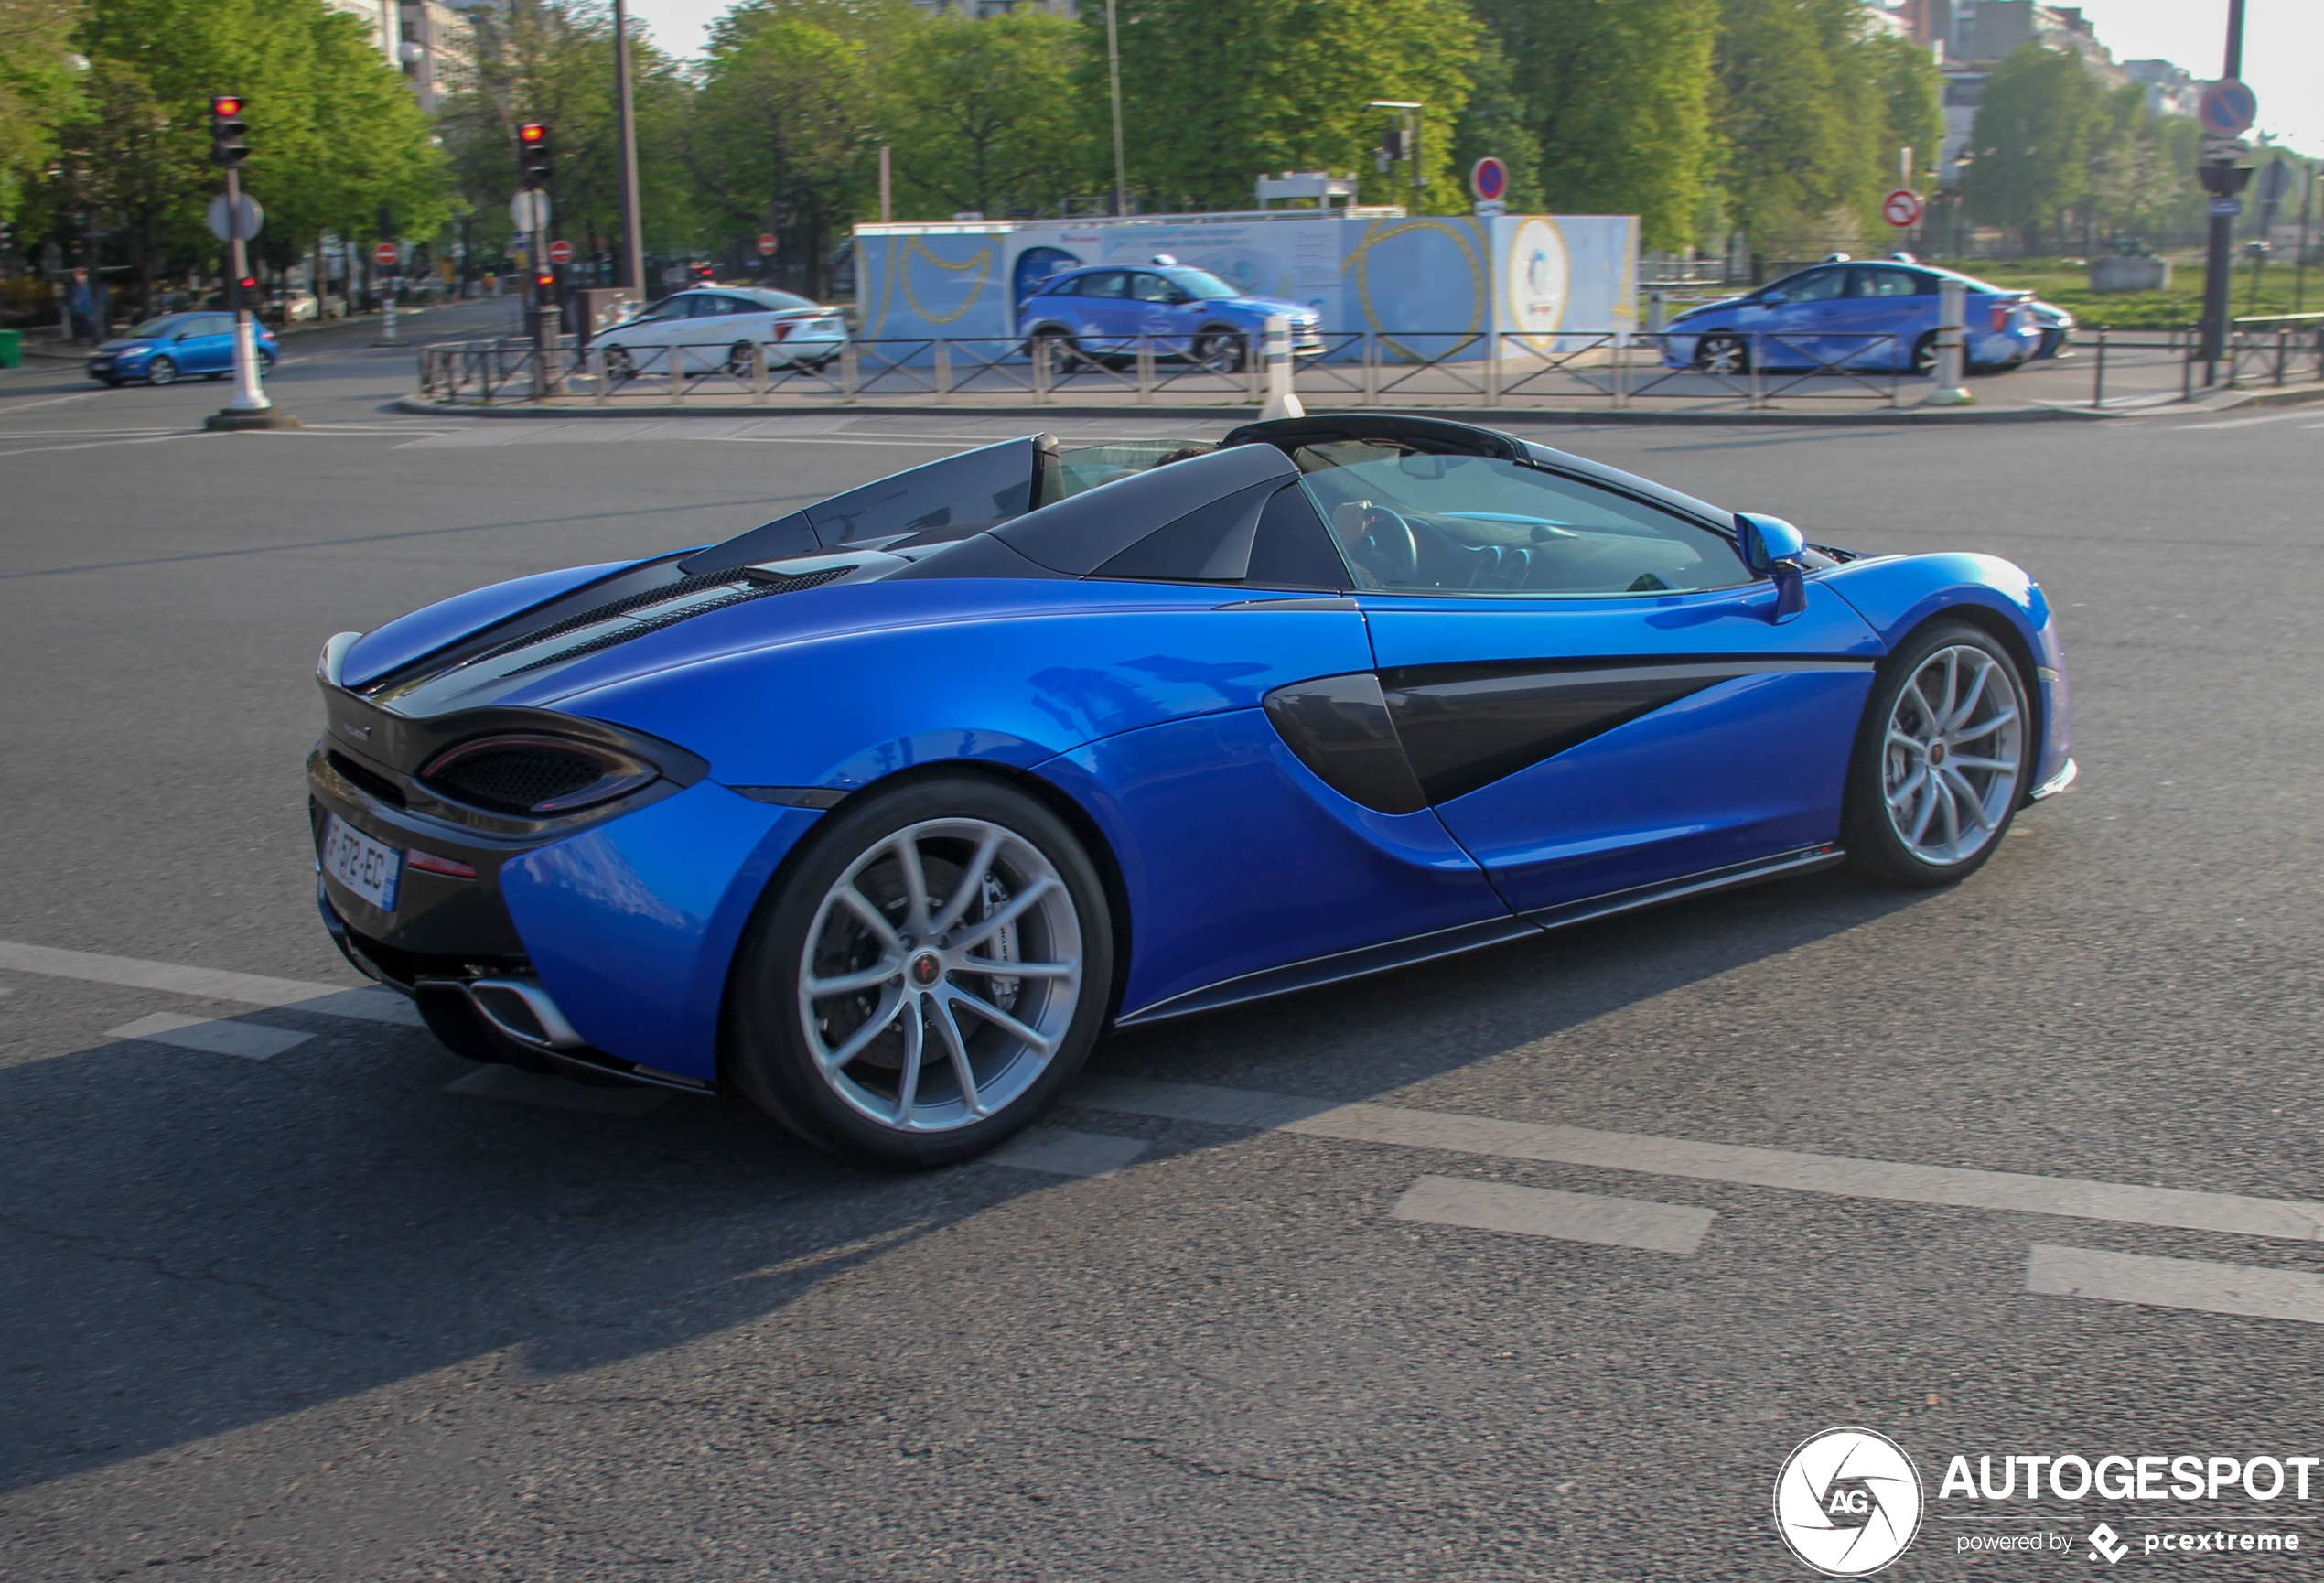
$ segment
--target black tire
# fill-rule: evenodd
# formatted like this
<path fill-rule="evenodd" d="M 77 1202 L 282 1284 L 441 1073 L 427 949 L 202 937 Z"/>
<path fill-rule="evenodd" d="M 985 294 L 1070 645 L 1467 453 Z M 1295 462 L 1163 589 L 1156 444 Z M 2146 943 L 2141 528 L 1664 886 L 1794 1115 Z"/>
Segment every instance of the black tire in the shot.
<path fill-rule="evenodd" d="M 1741 337 L 1727 332 L 1713 332 L 1703 337 L 1696 346 L 1694 366 L 1696 370 L 1727 377 L 1747 373 L 1749 369 L 1749 352 L 1747 344 Z"/>
<path fill-rule="evenodd" d="M 1244 372 L 1247 366 L 1248 346 L 1246 339 L 1242 332 L 1222 327 L 1213 327 L 1200 333 L 1194 346 L 1194 361 L 1221 372 L 1232 374 Z"/>
<path fill-rule="evenodd" d="M 738 947 L 728 987 L 722 1066 L 726 1076 L 758 1105 L 808 1142 L 849 1160 L 890 1168 L 927 1169 L 984 1153 L 1029 1124 L 1078 1072 L 1103 1028 L 1110 992 L 1114 949 L 1107 897 L 1095 867 L 1072 831 L 1039 802 L 994 779 L 961 775 L 906 783 L 834 813 L 814 831 L 759 902 Z M 1060 881 L 1070 911 L 1076 941 L 1035 940 L 1038 923 L 1019 936 L 1027 950 L 1073 951 L 1081 970 L 1070 1000 L 1049 1001 L 1051 980 L 1014 979 L 1008 1007 L 1056 1028 L 1055 1046 L 1045 1065 L 1020 1066 L 1033 1052 L 1003 1034 L 984 1048 L 1001 1050 L 1006 1064 L 971 1075 L 997 1093 L 1010 1073 L 1022 1084 L 987 1115 L 915 1132 L 874 1118 L 843 1094 L 813 1053 L 800 990 L 811 943 L 827 899 L 850 868 L 902 833 L 931 820 L 996 826 L 1024 844 Z M 951 878 L 941 875 L 941 836 L 921 850 L 931 914 L 967 869 L 956 864 Z M 921 1023 L 924 1094 L 938 1088 L 951 1061 L 931 1023 Z M 816 999 L 818 1039 L 863 1032 L 881 1015 L 877 1009 L 835 1032 L 820 1008 L 851 1002 L 839 996 Z M 855 877 L 883 910 L 892 905 L 877 892 L 875 865 Z M 898 1009 L 880 1025 L 903 1035 L 903 1018 L 920 1018 L 920 1010 Z M 883 1031 L 859 1061 L 870 1067 L 889 1036 Z M 954 972 L 913 981 L 952 985 L 960 976 Z M 1037 984 L 1043 1006 L 1017 998 Z M 887 994 L 884 984 L 855 997 L 868 1002 Z M 912 942 L 906 927 L 907 958 L 931 942 Z M 853 1061 L 838 1065 L 843 1076 L 860 1071 Z M 831 923 L 813 946 L 826 948 Z M 1006 852 L 991 870 L 1001 877 Z M 988 991 L 1005 981 L 987 977 Z"/>
<path fill-rule="evenodd" d="M 1921 335 L 1914 344 L 1911 354 L 1910 372 L 1919 377 L 1932 377 L 1937 364 L 1937 333 L 1931 330 Z"/>
<path fill-rule="evenodd" d="M 109 388 L 116 389 L 121 388 L 124 382 L 121 379 L 116 377 L 101 377 L 98 382 Z"/>
<path fill-rule="evenodd" d="M 624 383 L 637 376 L 636 365 L 627 348 L 616 345 L 605 349 L 603 356 L 604 377 L 611 383 Z"/>
<path fill-rule="evenodd" d="M 1850 867 L 1871 880 L 1909 888 L 1928 888 L 1957 884 L 1982 867 L 2000 845 L 2026 793 L 2039 754 L 2030 685 L 2016 660 L 2000 641 L 1980 627 L 1959 621 L 1936 621 L 1924 626 L 1881 664 L 1870 695 L 1850 762 L 1844 802 L 1843 840 Z M 2016 717 L 2015 770 L 2005 777 L 1997 771 L 1985 784 L 1986 806 L 1976 822 L 1986 833 L 1975 848 L 1951 861 L 1939 860 L 1910 845 L 1889 812 L 1889 776 L 1899 772 L 1911 784 L 1910 750 L 1892 747 L 1888 731 L 1904 692 L 1931 662 L 1950 651 L 1977 652 L 1996 662 L 2013 691 Z M 1950 799 L 1954 825 L 1965 831 L 1973 821 L 1959 816 L 1968 799 Z M 1959 743 L 1993 740 L 1983 733 L 1950 739 Z M 1923 754 L 1923 773 L 1932 759 Z"/>
<path fill-rule="evenodd" d="M 210 372 L 204 374 L 204 379 L 210 381 L 218 381 L 229 377 L 229 371 Z"/>
<path fill-rule="evenodd" d="M 1044 326 L 1032 332 L 1028 340 L 1028 358 L 1037 360 L 1045 357 L 1051 378 L 1068 376 L 1081 360 L 1078 340 L 1056 326 Z"/>
<path fill-rule="evenodd" d="M 737 342 L 730 349 L 723 371 L 737 379 L 751 377 L 753 343 L 745 340 Z"/>
<path fill-rule="evenodd" d="M 173 360 L 167 356 L 157 356 L 149 361 L 147 378 L 149 382 L 156 386 L 166 386 L 174 382 L 178 373 L 178 366 Z"/>

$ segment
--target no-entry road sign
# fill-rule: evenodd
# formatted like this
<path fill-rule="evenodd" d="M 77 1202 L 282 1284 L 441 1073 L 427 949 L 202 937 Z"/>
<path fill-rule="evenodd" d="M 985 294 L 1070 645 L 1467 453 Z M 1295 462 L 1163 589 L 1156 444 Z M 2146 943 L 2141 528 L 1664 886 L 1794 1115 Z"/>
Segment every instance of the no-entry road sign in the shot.
<path fill-rule="evenodd" d="M 371 256 L 374 264 L 382 267 L 391 267 L 400 263 L 401 253 L 398 245 L 392 242 L 381 242 L 373 248 Z"/>
<path fill-rule="evenodd" d="M 776 236 L 771 232 L 759 233 L 757 242 L 757 248 L 761 256 L 771 256 L 776 253 L 778 244 Z"/>
<path fill-rule="evenodd" d="M 1923 200 L 1918 193 L 1909 188 L 1899 188 L 1888 193 L 1883 203 L 1883 217 L 1888 224 L 1899 229 L 1908 229 L 1919 222 L 1924 210 Z"/>
<path fill-rule="evenodd" d="M 546 252 L 550 264 L 562 266 L 570 263 L 574 255 L 573 246 L 567 240 L 553 240 L 547 246 Z"/>

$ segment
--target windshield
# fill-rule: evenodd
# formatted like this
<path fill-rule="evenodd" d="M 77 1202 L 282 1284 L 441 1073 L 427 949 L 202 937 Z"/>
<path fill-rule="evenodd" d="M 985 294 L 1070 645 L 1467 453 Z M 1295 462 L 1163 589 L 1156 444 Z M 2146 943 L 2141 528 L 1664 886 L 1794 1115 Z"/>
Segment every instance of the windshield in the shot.
<path fill-rule="evenodd" d="M 1235 297 L 1244 295 L 1240 289 L 1210 272 L 1197 268 L 1179 266 L 1160 270 L 1163 275 L 1197 300 L 1214 300 Z"/>
<path fill-rule="evenodd" d="M 129 338 L 137 339 L 156 337 L 166 332 L 178 322 L 178 315 L 165 315 L 144 321 L 131 328 L 126 333 Z"/>

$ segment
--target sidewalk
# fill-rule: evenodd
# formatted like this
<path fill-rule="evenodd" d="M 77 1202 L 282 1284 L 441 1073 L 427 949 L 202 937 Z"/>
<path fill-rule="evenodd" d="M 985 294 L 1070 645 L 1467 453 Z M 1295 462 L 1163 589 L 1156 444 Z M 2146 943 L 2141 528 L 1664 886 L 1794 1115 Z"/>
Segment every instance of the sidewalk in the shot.
<path fill-rule="evenodd" d="M 500 299 L 485 298 L 447 303 L 427 307 L 400 307 L 397 311 L 398 344 L 416 346 L 454 328 L 465 336 L 522 311 L 516 297 Z M 363 313 L 335 319 L 268 327 L 281 342 L 319 335 L 361 333 L 368 344 L 377 345 L 383 317 L 377 313 Z M 91 355 L 91 349 L 81 341 L 27 340 L 21 344 L 27 363 L 80 364 Z"/>

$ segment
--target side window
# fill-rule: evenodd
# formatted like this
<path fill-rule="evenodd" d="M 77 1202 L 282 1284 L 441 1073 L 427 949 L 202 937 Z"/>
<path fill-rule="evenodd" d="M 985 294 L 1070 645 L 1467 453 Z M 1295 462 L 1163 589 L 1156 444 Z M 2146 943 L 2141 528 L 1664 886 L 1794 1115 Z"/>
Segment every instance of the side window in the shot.
<path fill-rule="evenodd" d="M 1166 303 L 1173 301 L 1178 295 L 1174 286 L 1161 275 L 1141 271 L 1130 276 L 1131 286 L 1130 295 L 1134 299 L 1145 302 Z"/>
<path fill-rule="evenodd" d="M 722 317 L 734 312 L 734 299 L 714 295 L 695 296 L 691 300 L 691 316 L 697 319 Z"/>
<path fill-rule="evenodd" d="M 1788 303 L 1801 303 L 1830 300 L 1841 295 L 1846 284 L 1848 271 L 1829 269 L 1807 273 L 1781 289 Z"/>
<path fill-rule="evenodd" d="M 198 317 L 186 327 L 188 337 L 217 335 L 232 333 L 233 320 L 231 316 L 212 314 Z"/>
<path fill-rule="evenodd" d="M 1852 272 L 1851 296 L 1861 298 L 1907 297 L 1917 295 L 1915 277 L 1912 273 L 1894 268 L 1860 268 Z"/>
<path fill-rule="evenodd" d="M 1077 295 L 1087 297 L 1119 299 L 1124 296 L 1127 277 L 1121 272 L 1116 271 L 1094 274 L 1082 277 Z"/>
<path fill-rule="evenodd" d="M 1383 591 L 1512 596 L 1653 594 L 1739 586 L 1751 580 L 1729 538 L 1689 519 L 1597 485 L 1498 458 L 1435 454 L 1389 441 L 1338 441 L 1303 447 L 1293 456 L 1303 474 L 1302 487 L 1316 502 L 1361 587 Z"/>

